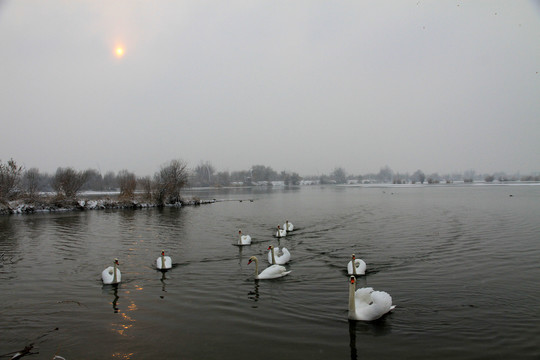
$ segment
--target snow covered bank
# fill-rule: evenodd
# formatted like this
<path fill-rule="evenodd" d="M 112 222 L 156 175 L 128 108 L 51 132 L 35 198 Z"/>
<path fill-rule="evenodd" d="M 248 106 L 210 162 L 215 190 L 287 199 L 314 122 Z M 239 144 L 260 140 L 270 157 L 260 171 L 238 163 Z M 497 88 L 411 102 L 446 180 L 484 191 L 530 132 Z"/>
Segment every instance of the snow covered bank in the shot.
<path fill-rule="evenodd" d="M 29 203 L 17 200 L 4 204 L 0 204 L 0 215 L 17 214 L 25 214 L 45 212 L 53 212 L 97 210 L 112 209 L 138 209 L 158 207 L 164 206 L 154 203 L 135 200 L 114 200 L 107 198 L 108 199 L 88 200 L 67 200 L 57 201 L 51 200 L 42 202 L 38 201 Z M 208 200 L 192 199 L 183 201 L 173 204 L 165 204 L 166 207 L 178 207 L 192 205 L 197 205 L 214 203 L 216 200 Z"/>

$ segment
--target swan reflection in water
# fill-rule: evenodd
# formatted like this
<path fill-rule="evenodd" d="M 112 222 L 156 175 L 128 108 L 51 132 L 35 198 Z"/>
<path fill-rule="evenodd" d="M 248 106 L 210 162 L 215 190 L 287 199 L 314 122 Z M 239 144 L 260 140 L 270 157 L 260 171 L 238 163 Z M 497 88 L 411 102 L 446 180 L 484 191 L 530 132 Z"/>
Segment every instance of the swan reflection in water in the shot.
<path fill-rule="evenodd" d="M 162 292 L 167 292 L 166 289 L 166 285 L 167 285 L 165 281 L 167 279 L 166 276 L 166 271 L 163 271 L 162 274 L 160 281 L 162 284 Z M 162 295 L 159 297 L 163 299 L 165 297 Z"/>
<path fill-rule="evenodd" d="M 350 343 L 349 342 L 350 348 L 351 360 L 357 360 L 358 356 L 356 342 L 357 333 L 360 333 L 361 336 L 383 336 L 391 334 L 391 326 L 387 324 L 384 317 L 377 320 L 369 322 L 352 320 L 348 320 Z M 361 341 L 365 343 L 365 339 Z"/>
<path fill-rule="evenodd" d="M 119 300 L 118 291 L 119 284 L 104 284 L 102 288 L 102 292 L 106 294 L 113 295 L 114 297 L 112 303 L 113 309 L 115 313 L 119 313 L 119 309 L 117 305 Z"/>
<path fill-rule="evenodd" d="M 243 253 L 243 247 L 240 246 L 238 247 L 239 251 L 239 264 L 242 269 Z"/>
<path fill-rule="evenodd" d="M 259 281 L 260 280 L 256 279 L 254 281 L 254 290 L 249 292 L 248 293 L 248 299 L 254 301 L 254 302 L 258 302 L 259 298 Z M 256 308 L 257 308 L 256 304 L 251 307 Z"/>

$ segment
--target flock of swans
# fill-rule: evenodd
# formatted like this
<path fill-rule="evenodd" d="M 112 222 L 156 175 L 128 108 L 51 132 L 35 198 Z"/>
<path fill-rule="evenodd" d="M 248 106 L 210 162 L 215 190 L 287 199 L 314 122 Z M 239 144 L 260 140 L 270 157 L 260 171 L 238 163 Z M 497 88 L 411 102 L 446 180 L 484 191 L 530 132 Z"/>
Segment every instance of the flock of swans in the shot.
<path fill-rule="evenodd" d="M 352 259 L 347 265 L 347 272 L 350 276 L 349 283 L 348 319 L 352 320 L 369 321 L 376 320 L 393 310 L 396 306 L 392 304 L 392 298 L 387 292 L 381 291 L 376 291 L 371 287 L 367 287 L 356 289 L 356 276 L 365 275 L 367 265 L 362 259 L 357 259 L 354 253 Z M 283 247 L 281 248 L 270 245 L 267 249 L 268 251 L 268 262 L 272 264 L 259 273 L 259 260 L 255 255 L 249 258 L 248 265 L 255 262 L 255 279 L 273 279 L 282 277 L 291 273 L 283 265 L 290 261 L 291 255 L 287 248 Z M 121 282 L 121 273 L 119 267 L 119 261 L 115 258 L 112 265 L 102 271 L 102 280 L 104 284 L 117 284 Z M 172 262 L 171 257 L 165 255 L 165 251 L 162 251 L 160 256 L 156 260 L 156 268 L 160 270 L 167 270 L 172 268 Z M 287 233 L 294 230 L 294 225 L 287 220 L 282 229 L 278 224 L 276 234 L 277 238 L 285 237 Z M 239 229 L 238 242 L 234 245 L 243 246 L 251 245 L 251 239 L 250 235 L 245 235 Z"/>

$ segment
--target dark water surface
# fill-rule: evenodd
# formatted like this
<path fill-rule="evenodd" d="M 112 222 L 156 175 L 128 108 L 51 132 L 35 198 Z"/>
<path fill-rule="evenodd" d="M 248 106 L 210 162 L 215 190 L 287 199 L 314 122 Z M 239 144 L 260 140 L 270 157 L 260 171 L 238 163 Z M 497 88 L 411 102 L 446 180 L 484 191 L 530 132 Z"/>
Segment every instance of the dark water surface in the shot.
<path fill-rule="evenodd" d="M 69 359 L 336 359 L 540 359 L 540 186 L 470 186 L 364 187 L 308 187 L 291 190 L 241 190 L 200 193 L 203 198 L 255 201 L 225 201 L 203 206 L 129 211 L 93 211 L 0 217 L 0 355 L 23 349 L 32 342 L 38 354 L 27 358 L 52 359 L 55 353 Z M 348 279 L 344 270 L 352 252 L 367 263 L 368 271 L 358 282 L 390 293 L 397 308 L 393 313 L 374 323 L 347 321 Z M 266 248 L 279 242 L 273 236 L 276 226 L 289 219 L 297 229 L 280 243 L 291 251 L 290 276 L 273 280 L 253 280 L 254 265 L 246 265 L 251 254 L 258 257 L 263 268 L 267 266 Z M 118 286 L 102 285 L 100 274 L 118 256 L 124 281 Z M 164 274 L 155 269 L 155 260 L 163 249 L 173 258 L 174 268 Z M 253 245 L 242 248 L 233 246 L 239 227 L 253 238 Z"/>

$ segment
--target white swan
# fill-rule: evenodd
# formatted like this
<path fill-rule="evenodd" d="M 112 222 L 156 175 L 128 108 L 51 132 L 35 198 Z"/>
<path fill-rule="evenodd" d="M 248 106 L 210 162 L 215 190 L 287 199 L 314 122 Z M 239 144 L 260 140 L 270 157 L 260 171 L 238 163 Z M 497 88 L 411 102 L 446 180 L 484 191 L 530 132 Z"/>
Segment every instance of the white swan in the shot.
<path fill-rule="evenodd" d="M 161 256 L 156 259 L 156 265 L 157 269 L 164 270 L 171 269 L 172 267 L 172 262 L 171 257 L 167 256 L 165 256 L 165 253 L 162 249 Z"/>
<path fill-rule="evenodd" d="M 281 265 L 285 264 L 289 261 L 291 256 L 289 251 L 285 247 L 281 248 L 282 254 L 283 255 L 279 255 L 279 247 L 275 248 L 271 245 L 270 245 L 267 250 L 269 250 L 268 255 L 268 259 L 269 263 L 274 265 L 275 264 Z M 276 251 L 278 254 L 277 256 L 275 253 Z"/>
<path fill-rule="evenodd" d="M 272 265 L 264 270 L 259 274 L 258 271 L 258 260 L 255 256 L 251 256 L 248 262 L 248 266 L 253 260 L 255 263 L 255 279 L 270 279 L 282 277 L 290 273 L 292 271 L 286 271 L 286 267 L 279 265 Z"/>
<path fill-rule="evenodd" d="M 294 230 L 294 225 L 287 220 L 286 219 L 285 225 L 284 223 L 283 227 L 287 232 L 290 232 Z"/>
<path fill-rule="evenodd" d="M 243 235 L 241 230 L 239 230 L 239 234 L 238 245 L 251 245 L 251 239 L 250 235 Z"/>
<path fill-rule="evenodd" d="M 347 267 L 348 275 L 364 275 L 366 270 L 366 264 L 363 260 L 355 258 L 355 254 L 352 254 L 352 260 L 348 263 Z M 353 265 L 353 261 L 355 265 L 354 267 Z"/>
<path fill-rule="evenodd" d="M 390 295 L 383 291 L 374 291 L 372 287 L 361 288 L 355 291 L 356 278 L 353 276 L 350 277 L 349 294 L 349 299 L 348 318 L 352 320 L 372 321 L 377 319 L 394 309 L 396 305 L 392 305 L 392 299 Z"/>
<path fill-rule="evenodd" d="M 284 229 L 281 229 L 281 228 L 278 224 L 277 228 L 276 237 L 281 238 L 281 237 L 285 237 L 287 233 L 288 232 Z"/>
<path fill-rule="evenodd" d="M 117 258 L 115 258 L 114 261 L 114 266 L 110 266 L 103 270 L 102 275 L 102 280 L 104 284 L 116 284 L 121 282 L 121 273 L 119 268 L 118 270 L 119 263 Z"/>

